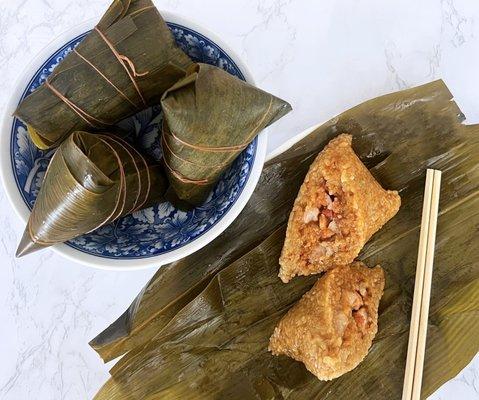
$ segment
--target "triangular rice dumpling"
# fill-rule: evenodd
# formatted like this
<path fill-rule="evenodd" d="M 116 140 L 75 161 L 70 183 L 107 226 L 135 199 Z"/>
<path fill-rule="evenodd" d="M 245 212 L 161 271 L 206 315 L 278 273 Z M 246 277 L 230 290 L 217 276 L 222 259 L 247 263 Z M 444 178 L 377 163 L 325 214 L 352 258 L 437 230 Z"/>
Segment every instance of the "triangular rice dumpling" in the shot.
<path fill-rule="evenodd" d="M 289 112 L 291 108 L 288 103 L 245 82 L 217 67 L 200 63 L 189 69 L 187 76 L 176 84 L 165 93 L 161 102 L 164 114 L 163 135 L 163 152 L 167 175 L 171 185 L 178 198 L 194 205 L 199 204 L 204 201 L 214 184 L 233 161 L 251 142 L 259 132 Z"/>
<path fill-rule="evenodd" d="M 30 137 L 37 147 L 45 149 L 57 146 L 73 131 L 82 130 L 105 129 L 123 119 L 159 102 L 164 91 L 185 75 L 185 70 L 193 62 L 176 44 L 170 30 L 151 0 L 115 0 L 98 24 L 71 53 L 66 56 L 54 70 L 45 83 L 24 99 L 15 111 L 15 115 L 29 125 Z"/>
<path fill-rule="evenodd" d="M 274 355 L 284 354 L 304 363 L 307 369 L 321 380 L 330 380 L 340 376 L 356 367 L 366 356 L 378 329 L 378 309 L 384 286 L 384 273 L 381 267 L 369 268 L 361 262 L 356 262 L 349 266 L 343 266 L 332 269 L 320 278 L 316 283 L 281 320 L 271 336 L 269 348 Z"/>
<path fill-rule="evenodd" d="M 161 165 L 149 164 L 143 156 L 125 141 L 116 136 L 108 134 L 93 134 L 77 131 L 68 137 L 56 151 L 49 165 L 22 239 L 17 251 L 17 256 L 21 256 L 54 244 L 64 242 L 94 230 L 125 215 L 160 201 L 166 188 L 166 182 Z"/>
<path fill-rule="evenodd" d="M 331 141 L 312 163 L 298 194 L 289 219 L 285 242 L 280 261 L 281 267 L 279 277 L 286 283 L 296 275 L 307 275 L 322 272 L 338 265 L 349 265 L 357 256 L 366 242 L 390 219 L 397 213 L 401 201 L 397 192 L 384 190 L 353 151 L 351 135 L 342 134 Z"/>

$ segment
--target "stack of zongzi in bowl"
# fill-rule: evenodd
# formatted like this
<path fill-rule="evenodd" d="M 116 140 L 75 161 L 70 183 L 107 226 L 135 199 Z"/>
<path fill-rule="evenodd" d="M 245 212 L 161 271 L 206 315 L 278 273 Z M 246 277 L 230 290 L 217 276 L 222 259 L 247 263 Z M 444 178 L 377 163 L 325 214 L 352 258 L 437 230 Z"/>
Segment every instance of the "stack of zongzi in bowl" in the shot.
<path fill-rule="evenodd" d="M 130 213 L 170 199 L 175 205 L 190 208 L 202 204 L 224 172 L 262 130 L 291 110 L 290 104 L 241 80 L 217 67 L 194 62 L 177 46 L 171 32 L 151 0 L 115 0 L 101 20 L 76 48 L 62 60 L 45 82 L 22 101 L 14 114 L 27 124 L 30 139 L 39 149 L 56 149 L 48 169 L 17 252 L 20 256 L 44 247 L 67 241 L 94 230 Z M 127 117 L 156 104 L 161 104 L 164 114 L 163 128 L 160 134 L 164 158 L 153 160 L 141 155 L 134 145 L 123 140 L 129 135 L 114 126 Z"/>

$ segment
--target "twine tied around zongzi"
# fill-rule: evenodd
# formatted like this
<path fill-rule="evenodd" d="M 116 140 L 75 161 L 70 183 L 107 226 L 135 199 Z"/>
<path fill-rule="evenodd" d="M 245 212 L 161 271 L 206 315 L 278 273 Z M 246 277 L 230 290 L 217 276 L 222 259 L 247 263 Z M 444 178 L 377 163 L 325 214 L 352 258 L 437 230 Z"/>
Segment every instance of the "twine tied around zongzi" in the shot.
<path fill-rule="evenodd" d="M 172 155 L 179 160 L 186 163 L 193 165 L 197 167 L 204 168 L 218 169 L 223 168 L 229 165 L 231 161 L 228 161 L 221 163 L 209 165 L 205 165 L 201 164 L 185 159 L 181 157 L 173 151 L 167 142 L 166 138 L 165 137 L 165 132 L 164 130 L 161 136 L 161 141 L 164 149 L 166 148 L 169 152 Z"/>
<path fill-rule="evenodd" d="M 109 123 L 101 120 L 89 114 L 84 110 L 70 100 L 54 87 L 48 79 L 44 82 L 44 86 L 50 90 L 61 100 L 67 105 L 81 118 L 88 124 L 94 128 L 98 128 L 107 125 L 112 125 Z M 98 122 L 99 126 L 92 121 Z"/>
<path fill-rule="evenodd" d="M 196 150 L 207 152 L 240 152 L 244 150 L 251 142 L 251 136 L 257 134 L 258 128 L 262 125 L 270 110 L 272 106 L 273 102 L 273 96 L 270 96 L 270 101 L 267 109 L 262 116 L 255 127 L 252 129 L 251 133 L 247 135 L 248 139 L 247 142 L 238 145 L 228 146 L 223 146 L 213 147 L 197 145 L 187 142 L 181 139 L 170 129 L 168 129 L 168 134 L 174 138 L 177 141 L 183 145 Z"/>
<path fill-rule="evenodd" d="M 174 139 L 183 145 L 191 148 L 197 150 L 207 152 L 236 152 L 244 150 L 248 146 L 250 142 L 244 143 L 239 145 L 220 147 L 211 147 L 191 144 L 179 138 L 170 130 L 169 133 Z"/>
<path fill-rule="evenodd" d="M 114 140 L 123 144 L 123 146 L 131 149 L 137 155 L 144 165 L 147 179 L 147 189 L 145 195 L 144 193 L 144 198 L 141 203 L 138 204 L 131 212 L 135 212 L 142 209 L 148 198 L 151 188 L 151 179 L 150 172 L 148 168 L 148 164 L 146 160 L 140 152 L 119 136 L 115 136 Z M 140 185 L 138 191 L 138 197 L 141 191 L 141 180 Z M 136 200 L 137 203 L 139 196 Z"/>
<path fill-rule="evenodd" d="M 172 174 L 179 180 L 184 183 L 188 183 L 197 185 L 201 185 L 201 186 L 210 184 L 211 183 L 209 179 L 194 180 L 186 177 L 171 167 L 163 156 L 163 161 L 165 165 Z"/>
<path fill-rule="evenodd" d="M 119 53 L 114 46 L 102 31 L 97 27 L 93 28 L 99 35 L 107 45 L 123 67 L 127 73 L 134 87 L 142 101 L 144 106 L 148 106 L 147 105 L 146 101 L 136 81 L 135 77 L 141 77 L 147 75 L 149 71 L 142 73 L 138 73 L 133 62 L 126 56 Z"/>
<path fill-rule="evenodd" d="M 140 98 L 145 107 L 147 104 L 143 95 L 135 79 L 137 77 L 141 77 L 147 75 L 149 72 L 140 73 L 136 71 L 136 68 L 133 62 L 127 56 L 120 54 L 106 36 L 96 26 L 94 29 L 107 45 L 125 70 Z M 103 121 L 98 118 L 93 116 L 69 99 L 57 89 L 52 84 L 48 78 L 45 82 L 45 86 L 76 113 L 77 115 L 89 125 L 94 128 L 99 128 L 111 125 L 111 123 Z M 90 61 L 85 57 L 75 48 L 73 52 L 93 69 L 121 95 L 125 99 L 137 109 L 141 108 L 130 100 L 123 91 L 118 88 L 115 84 Z"/>
<path fill-rule="evenodd" d="M 131 104 L 137 109 L 139 110 L 141 108 L 128 98 L 124 92 L 120 89 L 104 74 L 90 61 L 85 57 L 76 49 L 72 51 L 93 69 L 109 84 L 126 100 Z"/>

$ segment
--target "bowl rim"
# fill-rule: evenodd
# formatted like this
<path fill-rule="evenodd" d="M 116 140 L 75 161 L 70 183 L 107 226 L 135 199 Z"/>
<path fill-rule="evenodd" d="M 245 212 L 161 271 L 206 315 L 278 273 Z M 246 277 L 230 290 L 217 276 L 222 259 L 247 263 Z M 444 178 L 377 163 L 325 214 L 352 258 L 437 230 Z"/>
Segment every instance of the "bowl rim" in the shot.
<path fill-rule="evenodd" d="M 65 244 L 58 244 L 50 247 L 53 251 L 67 259 L 86 266 L 104 270 L 123 271 L 135 271 L 164 265 L 181 259 L 201 249 L 221 234 L 237 217 L 243 209 L 254 191 L 260 177 L 266 157 L 267 147 L 267 128 L 258 135 L 255 158 L 252 165 L 250 174 L 241 193 L 231 207 L 211 228 L 182 247 L 149 258 L 117 259 L 105 258 L 80 251 Z M 8 199 L 15 212 L 26 225 L 30 212 L 17 187 L 11 165 L 11 156 L 10 151 L 11 137 L 10 133 L 13 115 L 22 94 L 31 77 L 51 54 L 69 41 L 94 27 L 99 19 L 89 19 L 61 33 L 41 50 L 28 64 L 19 75 L 15 83 L 0 124 L 4 133 L 0 138 L 0 143 L 2 147 L 0 161 L 0 176 Z M 169 11 L 161 11 L 162 16 L 166 22 L 182 25 L 203 35 L 220 47 L 236 64 L 244 76 L 247 82 L 254 84 L 253 75 L 240 56 L 227 45 L 217 34 L 195 22 Z"/>

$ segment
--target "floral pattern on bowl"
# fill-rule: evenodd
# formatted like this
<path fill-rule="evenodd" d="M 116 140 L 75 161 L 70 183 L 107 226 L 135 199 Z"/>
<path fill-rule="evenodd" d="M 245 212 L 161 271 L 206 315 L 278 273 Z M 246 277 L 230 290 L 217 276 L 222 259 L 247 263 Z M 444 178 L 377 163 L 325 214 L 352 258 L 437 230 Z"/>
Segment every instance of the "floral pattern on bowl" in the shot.
<path fill-rule="evenodd" d="M 163 203 L 122 218 L 93 232 L 71 240 L 66 244 L 78 250 L 95 256 L 118 259 L 130 259 L 152 257 L 180 248 L 202 235 L 218 223 L 236 201 L 248 181 L 256 152 L 257 138 L 239 156 L 217 184 L 204 204 L 188 212 L 177 210 L 169 203 Z M 11 147 L 10 151 L 13 171 L 18 190 L 28 207 L 32 208 L 42 182 L 47 166 L 55 150 L 43 151 L 37 149 L 29 139 L 25 124 L 14 117 L 11 130 Z M 179 46 L 195 61 L 215 65 L 242 79 L 245 78 L 236 64 L 218 45 L 199 33 L 178 24 L 168 23 L 171 30 Z M 162 155 L 159 137 L 162 115 L 160 107 L 156 105 L 118 124 L 130 132 L 130 138 L 141 150 L 159 160 Z M 41 85 L 53 70 L 78 44 L 88 32 L 73 39 L 53 54 L 42 66 L 32 78 L 22 95 L 22 99 Z"/>

